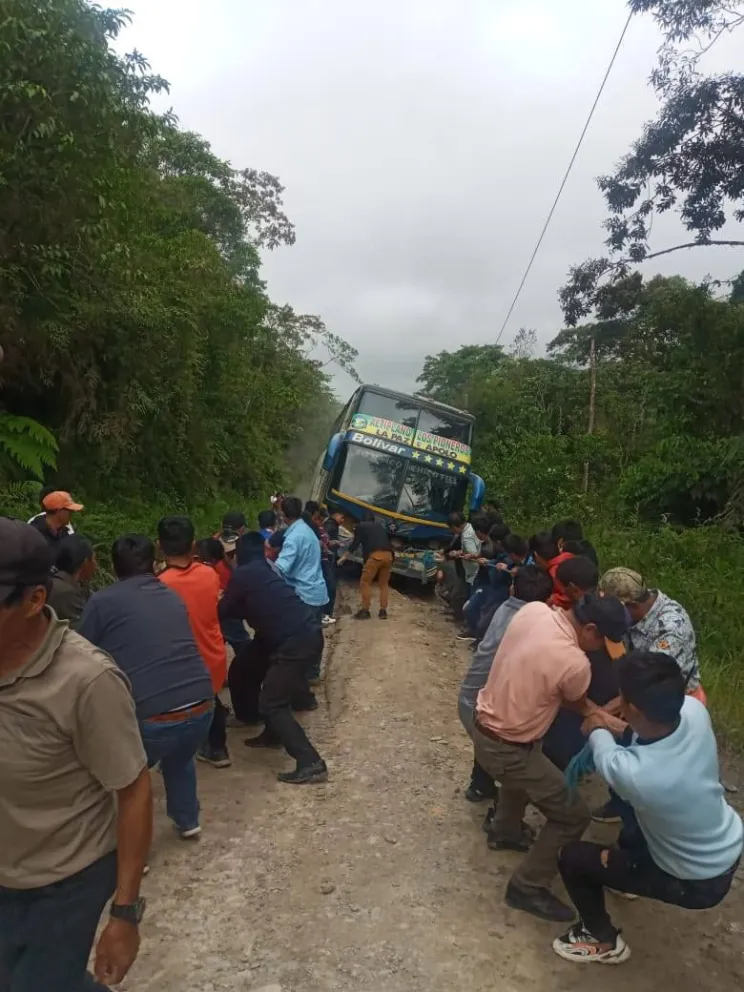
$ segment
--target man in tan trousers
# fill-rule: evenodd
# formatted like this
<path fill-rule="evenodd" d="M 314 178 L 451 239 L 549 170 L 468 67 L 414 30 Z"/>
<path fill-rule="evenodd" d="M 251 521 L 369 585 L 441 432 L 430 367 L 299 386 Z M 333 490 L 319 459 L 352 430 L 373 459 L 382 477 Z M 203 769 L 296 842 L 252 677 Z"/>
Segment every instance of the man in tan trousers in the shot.
<path fill-rule="evenodd" d="M 376 576 L 378 581 L 380 606 L 378 615 L 380 619 L 387 619 L 389 583 L 394 555 L 390 538 L 382 524 L 376 521 L 374 516 L 369 510 L 355 527 L 353 540 L 347 552 L 339 560 L 339 565 L 361 545 L 364 565 L 360 582 L 361 608 L 355 615 L 355 619 L 369 619 L 371 615 L 370 609 L 371 603 L 372 585 Z"/>

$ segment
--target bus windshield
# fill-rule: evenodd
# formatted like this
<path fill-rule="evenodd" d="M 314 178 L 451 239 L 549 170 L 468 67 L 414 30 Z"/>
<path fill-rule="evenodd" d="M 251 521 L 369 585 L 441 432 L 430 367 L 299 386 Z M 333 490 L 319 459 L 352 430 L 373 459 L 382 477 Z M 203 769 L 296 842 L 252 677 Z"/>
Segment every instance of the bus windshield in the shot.
<path fill-rule="evenodd" d="M 427 468 L 415 463 L 409 462 L 399 501 L 398 508 L 400 514 L 427 517 L 444 520 L 452 512 L 462 508 L 468 481 L 462 477 L 456 477 Z"/>
<path fill-rule="evenodd" d="M 367 416 L 395 422 L 406 426 L 415 430 L 420 409 L 417 405 L 375 393 L 365 389 L 359 401 L 356 412 Z"/>
<path fill-rule="evenodd" d="M 444 413 L 429 409 L 421 408 L 417 431 L 423 432 L 462 443 L 466 445 L 470 445 L 471 424 L 458 421 Z"/>
<path fill-rule="evenodd" d="M 388 511 L 396 511 L 407 461 L 396 456 L 374 451 L 350 443 L 346 448 L 339 465 L 336 488 L 345 495 Z"/>
<path fill-rule="evenodd" d="M 444 520 L 450 512 L 462 508 L 468 483 L 465 477 L 444 473 L 398 456 L 376 451 L 352 443 L 347 446 L 338 467 L 334 487 L 343 495 L 381 509 L 406 515 Z"/>

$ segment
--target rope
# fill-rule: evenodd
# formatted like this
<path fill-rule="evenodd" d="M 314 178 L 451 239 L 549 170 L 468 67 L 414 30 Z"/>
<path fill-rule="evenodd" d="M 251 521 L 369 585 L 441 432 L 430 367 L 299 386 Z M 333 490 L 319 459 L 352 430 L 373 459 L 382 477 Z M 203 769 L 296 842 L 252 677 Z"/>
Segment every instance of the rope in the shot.
<path fill-rule="evenodd" d="M 581 751 L 572 758 L 564 772 L 564 776 L 570 795 L 574 795 L 579 785 L 583 780 L 596 771 L 592 748 L 588 742 Z"/>

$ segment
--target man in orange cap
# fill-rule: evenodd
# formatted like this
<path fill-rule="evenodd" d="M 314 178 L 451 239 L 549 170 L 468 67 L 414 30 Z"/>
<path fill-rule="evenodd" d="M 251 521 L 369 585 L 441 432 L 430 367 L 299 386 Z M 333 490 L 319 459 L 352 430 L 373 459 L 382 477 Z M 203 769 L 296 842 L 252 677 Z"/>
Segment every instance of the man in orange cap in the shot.
<path fill-rule="evenodd" d="M 75 502 L 68 491 L 54 491 L 45 496 L 42 502 L 43 514 L 31 521 L 31 525 L 40 532 L 51 546 L 56 549 L 61 541 L 67 536 L 72 514 L 84 510 L 83 505 Z"/>

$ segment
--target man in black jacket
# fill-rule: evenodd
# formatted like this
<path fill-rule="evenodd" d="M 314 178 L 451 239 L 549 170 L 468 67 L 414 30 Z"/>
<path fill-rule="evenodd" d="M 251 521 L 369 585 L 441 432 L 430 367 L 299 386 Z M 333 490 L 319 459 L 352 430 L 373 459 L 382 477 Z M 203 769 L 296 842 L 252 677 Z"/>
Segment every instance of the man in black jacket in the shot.
<path fill-rule="evenodd" d="M 237 567 L 220 603 L 220 617 L 244 619 L 255 633 L 254 639 L 232 663 L 230 675 L 231 694 L 240 681 L 233 676 L 233 668 L 237 665 L 236 675 L 250 665 L 252 681 L 260 682 L 259 710 L 265 721 L 265 729 L 258 737 L 247 739 L 246 744 L 252 747 L 284 747 L 297 763 L 296 770 L 278 775 L 280 781 L 292 784 L 319 782 L 327 780 L 328 768 L 293 715 L 292 699 L 307 691 L 307 671 L 309 663 L 323 650 L 323 635 L 316 623 L 312 608 L 303 603 L 282 576 L 265 558 L 263 536 L 257 532 L 248 532 L 237 543 Z M 238 700 L 233 703 L 239 712 Z"/>

